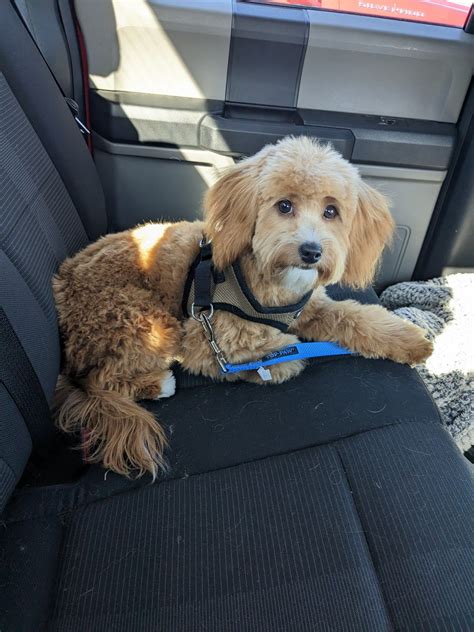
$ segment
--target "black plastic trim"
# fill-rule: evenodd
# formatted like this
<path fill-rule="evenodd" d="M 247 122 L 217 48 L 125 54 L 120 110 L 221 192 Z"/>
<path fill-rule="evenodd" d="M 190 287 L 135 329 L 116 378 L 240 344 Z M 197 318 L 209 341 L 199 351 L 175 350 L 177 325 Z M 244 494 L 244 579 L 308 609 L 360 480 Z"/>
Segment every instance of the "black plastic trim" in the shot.
<path fill-rule="evenodd" d="M 471 4 L 471 7 L 465 23 L 463 29 L 466 33 L 473 34 L 474 34 L 474 4 Z"/>
<path fill-rule="evenodd" d="M 301 76 L 309 34 L 309 21 L 305 9 L 298 8 L 254 5 L 234 1 L 226 92 L 226 100 L 230 102 L 265 105 L 280 107 L 296 107 Z"/>
<path fill-rule="evenodd" d="M 456 127 L 454 124 L 370 115 L 350 114 L 303 109 L 299 111 L 302 121 L 307 128 L 314 125 L 350 129 L 354 137 L 354 145 L 351 157 L 352 162 L 358 163 L 444 171 L 448 169 L 454 149 L 457 133 Z"/>
<path fill-rule="evenodd" d="M 471 83 L 458 126 L 458 141 L 452 163 L 442 187 L 432 217 L 413 275 L 413 279 L 427 279 L 440 276 L 444 267 L 474 268 L 474 78 Z"/>
<path fill-rule="evenodd" d="M 221 101 L 106 91 L 91 91 L 92 128 L 101 136 L 113 142 L 200 148 L 231 156 L 251 155 L 268 143 L 275 142 L 286 135 L 307 135 L 330 143 L 347 159 L 355 163 L 445 171 L 448 169 L 456 141 L 457 130 L 454 124 L 339 113 L 225 103 Z M 134 105 L 133 112 L 127 111 L 126 105 Z"/>
<path fill-rule="evenodd" d="M 208 115 L 201 122 L 199 139 L 201 148 L 210 150 L 225 155 L 251 155 L 255 153 L 268 143 L 273 143 L 287 135 L 299 136 L 301 135 L 310 136 L 332 144 L 345 158 L 351 159 L 354 142 L 353 134 L 347 129 L 336 129 L 314 126 L 310 127 L 289 122 L 280 122 L 264 120 L 254 120 L 242 118 L 227 118 L 222 116 Z"/>
<path fill-rule="evenodd" d="M 210 112 L 223 112 L 225 104 L 221 101 L 180 97 L 174 97 L 137 93 L 92 90 L 90 94 L 91 110 L 91 123 L 93 130 L 105 138 L 117 142 L 131 142 L 198 147 L 198 133 L 200 120 Z M 123 110 L 126 105 L 134 106 L 133 116 Z"/>

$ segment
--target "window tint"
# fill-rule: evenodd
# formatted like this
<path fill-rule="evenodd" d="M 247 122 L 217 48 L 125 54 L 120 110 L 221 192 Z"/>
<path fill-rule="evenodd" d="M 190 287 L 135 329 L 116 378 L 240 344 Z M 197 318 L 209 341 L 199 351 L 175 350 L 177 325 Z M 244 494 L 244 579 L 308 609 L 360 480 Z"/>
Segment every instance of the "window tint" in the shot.
<path fill-rule="evenodd" d="M 245 0 L 249 2 L 264 4 L 287 5 L 352 13 L 404 20 L 438 24 L 463 28 L 465 24 L 472 0 L 338 0 Z"/>

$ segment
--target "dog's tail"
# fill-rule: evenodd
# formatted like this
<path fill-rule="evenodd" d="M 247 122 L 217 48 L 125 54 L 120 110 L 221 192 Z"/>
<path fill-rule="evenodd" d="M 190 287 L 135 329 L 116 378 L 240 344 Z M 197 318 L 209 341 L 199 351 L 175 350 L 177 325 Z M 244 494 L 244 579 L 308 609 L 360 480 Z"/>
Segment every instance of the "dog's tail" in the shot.
<path fill-rule="evenodd" d="M 53 409 L 59 428 L 66 432 L 83 431 L 83 448 L 87 461 L 93 463 L 102 463 L 105 468 L 129 477 L 133 474 L 141 476 L 147 472 L 151 473 L 154 480 L 160 469 L 165 470 L 166 464 L 163 455 L 166 444 L 166 437 L 163 429 L 151 413 L 129 398 L 115 391 L 101 389 L 88 385 L 82 388 L 65 376 L 60 375 L 53 403 Z"/>

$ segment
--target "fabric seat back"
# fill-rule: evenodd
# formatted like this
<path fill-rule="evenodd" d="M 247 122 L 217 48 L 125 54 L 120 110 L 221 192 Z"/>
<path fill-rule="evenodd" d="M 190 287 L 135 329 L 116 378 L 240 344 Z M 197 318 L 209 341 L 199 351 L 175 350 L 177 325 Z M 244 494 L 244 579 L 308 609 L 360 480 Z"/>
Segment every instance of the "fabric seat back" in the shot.
<path fill-rule="evenodd" d="M 54 80 L 20 19 L 8 1 L 0 5 L 0 305 L 22 345 L 39 380 L 47 400 L 51 400 L 60 367 L 60 346 L 51 279 L 62 260 L 78 251 L 107 230 L 103 192 L 92 159 L 70 112 Z M 31 452 L 31 438 L 16 404 L 4 383 L 0 383 L 0 511 L 21 475 Z"/>

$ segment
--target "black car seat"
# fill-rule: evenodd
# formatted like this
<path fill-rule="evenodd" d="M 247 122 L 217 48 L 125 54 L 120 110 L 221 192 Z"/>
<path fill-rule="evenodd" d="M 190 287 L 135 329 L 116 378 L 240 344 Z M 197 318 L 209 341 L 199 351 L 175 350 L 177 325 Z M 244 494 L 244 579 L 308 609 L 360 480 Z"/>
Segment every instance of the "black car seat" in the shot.
<path fill-rule="evenodd" d="M 0 631 L 171 631 L 242 632 L 344 630 L 472 630 L 472 490 L 472 471 L 440 423 L 439 415 L 416 372 L 402 365 L 354 357 L 315 362 L 297 379 L 279 387 L 208 383 L 180 388 L 173 399 L 148 405 L 165 422 L 170 440 L 170 472 L 152 485 L 149 479 L 126 480 L 93 465 L 65 475 L 76 456 L 58 440 L 47 411 L 60 367 L 60 344 L 50 280 L 61 261 L 107 230 L 104 198 L 91 156 L 53 78 L 9 1 L 0 2 L 0 293 L 2 345 L 0 352 Z M 335 299 L 351 295 L 363 301 L 377 301 L 374 292 L 354 293 L 335 287 Z M 47 478 L 40 473 L 49 471 L 61 451 L 64 465 Z"/>

